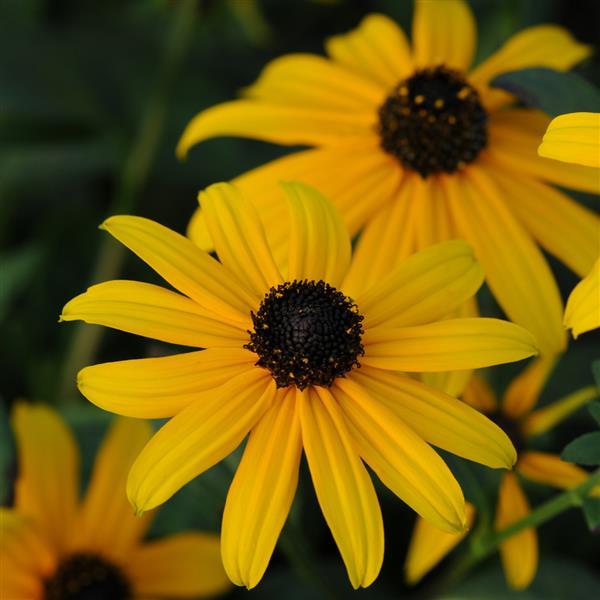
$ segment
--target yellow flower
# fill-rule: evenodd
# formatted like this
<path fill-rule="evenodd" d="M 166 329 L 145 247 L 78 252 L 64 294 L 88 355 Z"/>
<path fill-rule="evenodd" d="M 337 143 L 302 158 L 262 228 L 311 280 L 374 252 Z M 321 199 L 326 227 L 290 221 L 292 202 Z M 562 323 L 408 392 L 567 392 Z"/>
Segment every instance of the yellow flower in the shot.
<path fill-rule="evenodd" d="M 514 107 L 514 97 L 488 85 L 501 72 L 536 66 L 565 70 L 589 55 L 591 49 L 575 41 L 564 29 L 554 25 L 540 25 L 520 31 L 490 58 L 469 72 L 476 43 L 476 25 L 467 4 L 459 0 L 422 0 L 415 3 L 411 50 L 403 31 L 387 17 L 376 14 L 366 17 L 356 30 L 327 40 L 327 58 L 304 53 L 284 56 L 268 64 L 256 83 L 245 90 L 245 98 L 206 109 L 191 121 L 179 142 L 178 154 L 183 157 L 192 145 L 217 135 L 235 135 L 289 145 L 306 145 L 314 148 L 296 152 L 236 178 L 235 183 L 254 196 L 279 259 L 287 237 L 285 208 L 277 185 L 280 180 L 301 180 L 318 188 L 337 205 L 352 236 L 363 230 L 360 244 L 368 257 L 357 281 L 378 280 L 406 256 L 433 243 L 452 238 L 466 239 L 472 244 L 486 274 L 487 283 L 510 319 L 532 330 L 545 354 L 561 351 L 566 343 L 559 290 L 538 243 L 583 277 L 589 271 L 597 255 L 598 218 L 546 183 L 598 193 L 598 174 L 585 166 L 562 164 L 538 156 L 536 149 L 550 119 L 538 111 Z M 189 236 L 206 250 L 212 243 L 202 214 L 197 212 L 190 225 Z"/>
<path fill-rule="evenodd" d="M 539 155 L 547 158 L 599 168 L 600 164 L 600 113 L 591 113 L 581 112 L 561 115 L 553 119 L 548 126 L 542 142 L 538 149 Z"/>
<path fill-rule="evenodd" d="M 573 290 L 568 299 L 564 317 L 564 324 L 567 329 L 571 329 L 575 339 L 581 334 L 600 327 L 600 258 L 595 263 L 591 271 Z"/>
<path fill-rule="evenodd" d="M 537 410 L 534 407 L 554 365 L 554 360 L 540 359 L 533 363 L 511 382 L 500 405 L 492 391 L 484 380 L 476 376 L 471 381 L 465 392 L 463 399 L 469 404 L 486 414 L 504 429 L 520 454 L 514 470 L 523 478 L 545 485 L 565 489 L 580 485 L 589 475 L 586 471 L 575 465 L 562 461 L 558 455 L 530 449 L 530 440 L 536 436 L 545 433 L 584 404 L 599 395 L 595 386 L 584 387 L 555 402 Z M 406 578 L 411 584 L 418 581 L 461 541 L 466 532 L 458 535 L 442 531 L 419 518 L 413 534 L 405 566 Z M 537 535 L 534 528 L 527 528 L 511 537 L 499 546 L 507 583 L 515 589 L 524 589 L 530 584 L 535 575 L 538 559 Z M 499 491 L 495 527 L 499 530 L 524 517 L 531 511 L 516 474 L 511 472 L 502 475 Z M 475 509 L 467 502 L 467 512 L 470 524 L 474 518 Z M 591 492 L 595 496 L 600 496 L 600 485 Z"/>
<path fill-rule="evenodd" d="M 70 432 L 58 415 L 46 406 L 17 403 L 13 420 L 18 450 L 19 474 L 15 487 L 15 508 L 0 508 L 0 565 L 0 597 L 7 600 L 60 600 L 83 597 L 122 600 L 134 598 L 162 597 L 183 598 L 213 595 L 227 590 L 229 584 L 220 560 L 218 535 L 188 532 L 145 543 L 142 539 L 152 520 L 151 512 L 143 518 L 134 516 L 125 494 L 126 476 L 134 458 L 151 436 L 151 429 L 146 422 L 120 418 L 113 423 L 100 448 L 85 498 L 79 502 L 79 458 L 75 442 Z"/>
<path fill-rule="evenodd" d="M 411 257 L 355 298 L 344 283 L 351 264 L 351 240 L 335 208 L 316 191 L 301 184 L 285 184 L 291 217 L 286 267 L 278 267 L 254 205 L 230 184 L 215 184 L 200 195 L 220 263 L 183 236 L 141 217 L 110 217 L 102 227 L 137 254 L 183 295 L 153 285 L 129 281 L 113 281 L 94 286 L 64 306 L 62 320 L 80 319 L 180 345 L 207 349 L 173 356 L 112 363 L 85 368 L 78 376 L 78 387 L 89 400 L 106 410 L 141 418 L 172 417 L 143 450 L 131 469 L 127 487 L 130 500 L 140 513 L 167 501 L 179 488 L 233 451 L 252 432 L 228 495 L 222 526 L 222 552 L 226 571 L 235 583 L 254 587 L 264 573 L 295 494 L 302 447 L 305 452 L 321 508 L 342 554 L 353 586 L 367 586 L 377 577 L 383 556 L 383 525 L 374 488 L 361 459 L 365 460 L 389 488 L 424 517 L 450 532 L 464 528 L 463 494 L 450 471 L 429 443 L 495 468 L 510 468 L 516 459 L 514 448 L 500 428 L 465 404 L 396 371 L 420 372 L 470 368 L 518 360 L 536 353 L 533 336 L 515 324 L 493 319 L 440 319 L 464 303 L 483 282 L 482 271 L 465 241 L 449 241 Z"/>

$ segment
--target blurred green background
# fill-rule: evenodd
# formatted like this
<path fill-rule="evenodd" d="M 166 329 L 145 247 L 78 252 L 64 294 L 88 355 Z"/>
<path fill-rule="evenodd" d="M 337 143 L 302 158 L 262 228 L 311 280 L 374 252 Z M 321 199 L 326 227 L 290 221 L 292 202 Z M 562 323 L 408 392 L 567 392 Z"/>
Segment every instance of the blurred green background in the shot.
<path fill-rule="evenodd" d="M 85 403 L 75 388 L 75 373 L 81 366 L 94 362 L 165 354 L 169 349 L 160 343 L 94 327 L 56 324 L 63 303 L 93 283 L 116 277 L 156 282 L 156 276 L 138 260 L 123 253 L 97 226 L 110 214 L 135 212 L 183 232 L 195 207 L 198 190 L 290 151 L 254 141 L 218 138 L 193 149 L 185 163 L 175 159 L 174 148 L 185 124 L 201 109 L 235 96 L 239 89 L 252 82 L 267 61 L 283 53 L 302 51 L 321 52 L 325 37 L 352 29 L 369 11 L 388 13 L 409 32 L 413 5 L 409 0 L 215 0 L 211 1 L 159 0 L 0 0 L 0 391 L 2 402 L 1 501 L 9 503 L 15 467 L 7 419 L 12 400 L 21 397 L 58 405 L 75 428 L 84 452 L 84 468 L 88 470 L 109 416 Z M 497 558 L 488 560 L 454 590 L 440 589 L 445 563 L 413 591 L 403 586 L 402 567 L 414 515 L 379 485 L 386 527 L 386 558 L 381 576 L 371 588 L 357 593 L 363 598 L 434 597 L 481 599 L 526 598 L 584 599 L 600 596 L 600 536 L 590 534 L 579 511 L 572 511 L 540 529 L 541 564 L 533 587 L 519 594 L 507 591 Z M 329 597 L 324 584 L 339 597 L 353 596 L 336 549 L 318 509 L 308 474 L 304 470 L 299 495 L 268 573 L 255 591 L 232 591 L 232 597 L 299 598 Z M 599 0 L 470 0 L 479 24 L 477 61 L 489 54 L 516 30 L 541 22 L 555 22 L 567 26 L 579 40 L 598 46 Z M 187 486 L 163 509 L 152 531 L 154 536 L 195 526 L 217 530 L 236 455 Z M 542 397 L 545 403 L 592 381 L 590 363 L 600 356 L 598 333 L 584 335 L 561 361 Z M 475 485 L 493 502 L 497 474 L 449 457 L 468 491 Z M 584 409 L 542 443 L 556 451 L 579 434 L 594 428 Z M 591 83 L 600 83 L 600 63 L 597 54 L 576 70 Z M 565 268 L 552 261 L 565 298 L 577 279 Z M 490 375 L 499 391 L 521 366 L 495 369 Z M 530 495 L 533 505 L 551 496 L 550 490 L 531 486 Z M 485 314 L 499 313 L 485 289 L 481 299 Z M 577 196 L 589 206 L 591 199 Z"/>

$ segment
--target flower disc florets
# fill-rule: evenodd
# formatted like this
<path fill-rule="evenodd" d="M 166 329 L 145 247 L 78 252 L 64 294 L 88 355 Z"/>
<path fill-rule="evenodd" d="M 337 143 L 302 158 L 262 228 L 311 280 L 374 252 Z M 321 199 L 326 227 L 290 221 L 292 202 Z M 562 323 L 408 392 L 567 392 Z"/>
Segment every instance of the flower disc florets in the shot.
<path fill-rule="evenodd" d="M 405 166 L 418 172 L 422 177 L 441 172 L 452 173 L 474 160 L 487 143 L 487 113 L 481 103 L 477 91 L 467 83 L 460 73 L 441 66 L 417 71 L 414 75 L 400 83 L 388 97 L 379 110 L 379 129 L 382 149 L 395 157 Z"/>
<path fill-rule="evenodd" d="M 362 322 L 363 318 L 350 298 L 323 281 L 298 281 L 294 280 L 270 289 L 262 301 L 257 314 L 251 313 L 255 331 L 250 332 L 250 341 L 245 347 L 259 355 L 257 365 L 270 371 L 278 387 L 296 386 L 302 390 L 309 386 L 331 386 L 335 379 L 342 376 L 353 368 L 360 366 L 357 358 L 365 353 L 360 339 L 363 333 Z"/>
<path fill-rule="evenodd" d="M 46 581 L 44 587 L 44 600 L 130 600 L 132 596 L 130 584 L 118 567 L 95 555 L 81 553 L 71 555 L 61 562 L 53 576 Z"/>

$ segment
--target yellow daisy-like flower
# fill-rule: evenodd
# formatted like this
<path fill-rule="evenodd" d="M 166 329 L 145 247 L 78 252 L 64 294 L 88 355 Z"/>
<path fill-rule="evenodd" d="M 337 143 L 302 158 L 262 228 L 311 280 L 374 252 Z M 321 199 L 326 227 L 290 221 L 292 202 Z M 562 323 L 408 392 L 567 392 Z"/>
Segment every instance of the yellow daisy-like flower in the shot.
<path fill-rule="evenodd" d="M 572 334 L 575 339 L 581 334 L 600 327 L 600 258 L 595 263 L 591 271 L 573 290 L 568 299 L 565 311 L 564 320 L 565 327 L 572 330 Z"/>
<path fill-rule="evenodd" d="M 285 207 L 277 185 L 280 180 L 301 180 L 318 188 L 337 205 L 352 236 L 363 229 L 361 241 L 368 257 L 357 276 L 360 282 L 377 281 L 407 255 L 436 242 L 453 238 L 468 239 L 485 270 L 487 283 L 510 319 L 532 330 L 544 353 L 556 353 L 565 348 L 566 335 L 562 325 L 562 303 L 557 285 L 538 243 L 583 277 L 589 271 L 597 255 L 598 218 L 547 183 L 590 192 L 600 192 L 598 172 L 587 167 L 559 163 L 538 156 L 537 148 L 550 119 L 538 111 L 514 107 L 514 97 L 488 85 L 499 73 L 536 66 L 565 70 L 589 55 L 590 51 L 557 25 L 540 25 L 520 31 L 487 60 L 469 72 L 476 44 L 476 24 L 467 3 L 460 0 L 419 0 L 415 5 L 411 49 L 403 32 L 391 19 L 377 13 L 366 17 L 357 29 L 326 41 L 327 58 L 309 54 L 285 55 L 266 66 L 257 82 L 245 90 L 243 100 L 227 102 L 201 112 L 188 124 L 177 149 L 183 157 L 194 144 L 215 136 L 243 136 L 281 144 L 312 146 L 238 177 L 234 183 L 254 196 L 278 258 L 283 254 L 287 236 Z M 212 240 L 200 211 L 191 222 L 188 235 L 203 248 L 211 248 Z"/>
<path fill-rule="evenodd" d="M 590 167 L 600 168 L 600 113 L 591 113 L 581 112 L 561 115 L 553 119 L 548 126 L 542 142 L 538 149 L 539 155 L 544 157 L 571 163 L 581 164 Z"/>
<path fill-rule="evenodd" d="M 79 457 L 74 439 L 61 418 L 47 406 L 17 403 L 13 420 L 18 452 L 19 475 L 15 485 L 15 508 L 0 508 L 0 597 L 7 600 L 77 600 L 81 598 L 104 598 L 112 600 L 127 600 L 135 598 L 194 598 L 213 595 L 226 591 L 229 585 L 220 560 L 218 535 L 206 533 L 188 532 L 145 543 L 142 539 L 152 520 L 151 512 L 142 519 L 134 515 L 125 495 L 127 473 L 135 457 L 151 437 L 151 429 L 146 422 L 120 418 L 114 422 L 100 447 L 85 498 L 79 502 Z"/>
<path fill-rule="evenodd" d="M 463 493 L 446 465 L 429 444 L 496 468 L 510 468 L 516 459 L 514 448 L 502 430 L 469 406 L 412 378 L 396 373 L 463 369 L 517 360 L 536 353 L 533 336 L 517 325 L 494 319 L 442 319 L 472 296 L 483 281 L 482 271 L 465 241 L 450 241 L 413 256 L 355 297 L 345 283 L 351 267 L 351 241 L 337 211 L 322 195 L 305 185 L 285 184 L 290 212 L 289 244 L 285 266 L 278 266 L 254 205 L 230 184 L 215 184 L 199 195 L 220 263 L 185 237 L 144 218 L 122 216 L 109 218 L 103 226 L 184 295 L 139 282 L 113 281 L 94 286 L 64 306 L 62 320 L 81 319 L 167 342 L 207 349 L 173 356 L 104 364 L 85 368 L 78 377 L 79 390 L 91 401 L 104 409 L 139 418 L 172 418 L 150 441 L 132 467 L 127 487 L 129 497 L 139 513 L 165 502 L 183 485 L 228 455 L 251 433 L 227 498 L 222 527 L 222 553 L 226 571 L 235 583 L 254 587 L 265 571 L 296 491 L 301 454 L 304 449 L 320 505 L 342 555 L 353 587 L 366 586 L 378 575 L 383 557 L 383 527 L 379 505 L 363 459 L 392 491 L 429 521 L 448 531 L 462 530 L 465 522 Z"/>
<path fill-rule="evenodd" d="M 520 453 L 515 469 L 517 474 L 511 472 L 503 474 L 500 485 L 495 526 L 499 530 L 524 517 L 530 512 L 528 501 L 522 489 L 517 475 L 534 482 L 566 490 L 582 483 L 589 476 L 586 471 L 575 465 L 562 461 L 558 455 L 529 449 L 530 439 L 546 432 L 566 418 L 585 403 L 598 396 L 595 386 L 584 387 L 555 402 L 537 410 L 534 407 L 553 367 L 555 361 L 539 359 L 533 363 L 511 382 L 500 404 L 484 379 L 474 376 L 462 397 L 467 403 L 486 414 L 504 429 Z M 455 534 L 444 532 L 419 518 L 412 537 L 405 565 L 406 577 L 410 583 L 416 583 L 462 540 L 466 532 Z M 534 528 L 528 528 L 512 536 L 499 546 L 507 583 L 515 589 L 524 589 L 531 583 L 537 570 L 538 556 L 537 534 Z M 474 520 L 475 508 L 467 502 L 467 512 L 469 524 Z M 600 485 L 592 490 L 592 495 L 600 497 Z"/>

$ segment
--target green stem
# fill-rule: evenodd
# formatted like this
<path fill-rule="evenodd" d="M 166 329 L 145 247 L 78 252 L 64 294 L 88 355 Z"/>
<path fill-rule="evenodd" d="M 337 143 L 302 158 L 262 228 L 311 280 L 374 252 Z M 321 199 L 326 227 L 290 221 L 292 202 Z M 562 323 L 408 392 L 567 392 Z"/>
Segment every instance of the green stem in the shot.
<path fill-rule="evenodd" d="M 196 0 L 180 0 L 165 46 L 165 51 L 157 74 L 157 78 L 141 117 L 137 132 L 126 158 L 116 184 L 115 194 L 108 214 L 119 214 L 133 212 L 146 182 L 162 137 L 171 93 L 191 40 L 194 27 L 194 18 L 197 4 Z M 72 337 L 65 362 L 61 384 L 58 395 L 58 401 L 64 404 L 72 403 L 77 396 L 73 393 L 77 371 L 93 360 L 102 337 L 105 328 L 88 326 L 83 323 L 78 323 Z M 108 236 L 101 243 L 94 269 L 90 278 L 91 284 L 115 278 L 120 271 L 125 255 L 124 247 L 116 244 Z"/>

